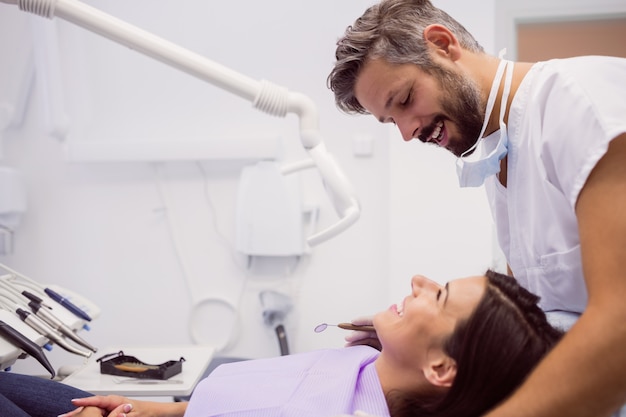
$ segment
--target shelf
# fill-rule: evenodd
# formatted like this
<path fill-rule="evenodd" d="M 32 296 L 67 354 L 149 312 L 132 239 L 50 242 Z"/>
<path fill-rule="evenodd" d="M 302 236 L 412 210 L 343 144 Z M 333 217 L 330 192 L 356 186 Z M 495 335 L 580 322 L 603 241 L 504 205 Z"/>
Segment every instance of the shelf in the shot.
<path fill-rule="evenodd" d="M 66 146 L 66 160 L 72 162 L 114 162 L 123 161 L 134 162 L 204 160 L 271 160 L 278 159 L 281 147 L 279 137 L 256 137 L 252 138 L 227 138 L 223 139 L 155 141 L 144 140 L 108 141 L 67 141 Z"/>

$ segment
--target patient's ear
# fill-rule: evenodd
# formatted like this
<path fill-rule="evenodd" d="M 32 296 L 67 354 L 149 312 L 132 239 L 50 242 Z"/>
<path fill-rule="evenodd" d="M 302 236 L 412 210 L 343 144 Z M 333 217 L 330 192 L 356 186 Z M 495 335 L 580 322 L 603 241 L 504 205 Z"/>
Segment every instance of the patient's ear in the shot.
<path fill-rule="evenodd" d="M 443 354 L 438 357 L 431 359 L 424 371 L 425 377 L 432 385 L 440 387 L 451 387 L 456 376 L 457 368 L 456 362 L 448 356 Z"/>

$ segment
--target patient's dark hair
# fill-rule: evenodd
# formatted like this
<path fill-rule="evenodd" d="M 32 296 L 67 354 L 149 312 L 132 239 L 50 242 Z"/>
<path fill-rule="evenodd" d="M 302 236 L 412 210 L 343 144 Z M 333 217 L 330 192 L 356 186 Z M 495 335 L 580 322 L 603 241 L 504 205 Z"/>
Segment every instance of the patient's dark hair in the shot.
<path fill-rule="evenodd" d="M 539 297 L 527 291 L 512 277 L 489 270 L 485 274 L 488 280 L 485 293 L 475 310 L 468 319 L 458 323 L 453 333 L 445 343 L 444 348 L 447 354 L 457 362 L 457 374 L 451 387 L 444 395 L 429 398 L 397 392 L 387 397 L 392 416 L 435 416 L 440 417 L 461 416 L 465 417 L 480 416 L 508 397 L 526 378 L 539 362 L 561 338 L 564 333 L 549 324 L 545 314 L 537 305 Z"/>

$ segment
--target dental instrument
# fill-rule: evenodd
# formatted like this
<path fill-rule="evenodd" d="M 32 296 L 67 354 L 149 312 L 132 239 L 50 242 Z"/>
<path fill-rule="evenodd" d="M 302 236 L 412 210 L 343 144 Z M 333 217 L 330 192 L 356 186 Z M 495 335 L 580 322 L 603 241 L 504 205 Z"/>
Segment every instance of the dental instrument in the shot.
<path fill-rule="evenodd" d="M 34 294 L 26 290 L 25 290 L 20 293 L 30 300 L 40 304 L 42 306 L 49 309 L 52 309 L 52 307 L 45 303 L 44 300 Z"/>
<path fill-rule="evenodd" d="M 0 336 L 4 338 L 15 346 L 36 359 L 51 375 L 51 379 L 55 377 L 56 374 L 54 369 L 40 347 L 35 343 L 18 331 L 0 319 Z"/>
<path fill-rule="evenodd" d="M 82 328 L 86 328 L 86 320 L 76 315 L 46 294 L 45 289 L 52 286 L 44 286 L 0 263 L 0 321 L 4 324 L 0 331 L 0 369 L 7 369 L 17 360 L 31 355 L 51 372 L 53 379 L 56 374 L 50 367 L 42 348 L 50 350 L 55 344 L 68 352 L 89 358 L 96 349 L 76 334 Z M 96 319 L 99 314 L 99 308 L 79 295 L 55 285 L 53 291 L 63 294 L 68 294 L 85 308 L 79 308 Z"/>
<path fill-rule="evenodd" d="M 329 324 L 325 323 L 321 323 L 314 328 L 314 331 L 317 333 L 323 332 L 325 330 L 330 326 L 334 327 L 338 327 L 345 330 L 355 330 L 362 331 L 375 332 L 374 326 L 370 325 L 357 325 L 350 323 Z"/>
<path fill-rule="evenodd" d="M 71 312 L 76 316 L 86 321 L 91 321 L 92 319 L 86 312 L 78 307 L 69 300 L 50 288 L 46 287 L 44 291 L 47 295 L 62 306 Z"/>
<path fill-rule="evenodd" d="M 95 353 L 97 349 L 79 336 L 68 326 L 60 320 L 49 311 L 45 309 L 42 309 L 42 305 L 31 300 L 28 305 L 36 316 L 38 317 L 52 328 L 71 340 Z M 80 354 L 77 350 L 75 353 L 88 357 L 90 356 L 81 351 Z"/>
<path fill-rule="evenodd" d="M 46 322 L 35 315 L 25 310 L 18 308 L 16 312 L 20 319 L 26 323 L 39 333 L 58 345 L 66 351 L 88 358 L 91 356 L 91 352 L 82 350 L 75 347 L 70 344 L 58 334 L 56 333 L 54 328 L 47 324 Z"/>
<path fill-rule="evenodd" d="M 93 319 L 82 309 L 77 306 L 67 298 L 50 288 L 43 286 L 34 280 L 0 263 L 0 267 L 11 274 L 11 276 L 1 278 L 7 278 L 4 280 L 8 285 L 8 280 L 13 284 L 29 288 L 37 292 L 42 292 L 79 318 L 89 322 Z M 23 281 L 17 282 L 14 278 L 20 278 Z M 27 297 L 32 299 L 29 295 L 23 294 Z"/>
<path fill-rule="evenodd" d="M 84 351 L 73 346 L 66 341 L 63 336 L 68 337 L 82 345 L 86 344 L 90 346 L 80 338 L 74 334 L 72 330 L 55 317 L 48 311 L 37 305 L 31 300 L 28 305 L 34 310 L 41 310 L 40 314 L 33 313 L 26 311 L 23 305 L 23 300 L 16 298 L 15 294 L 7 293 L 0 293 L 0 307 L 14 314 L 22 321 L 28 325 L 38 333 L 43 336 L 51 342 L 55 343 L 66 351 L 86 357 L 91 357 L 91 352 Z M 47 319 L 42 318 L 43 314 Z M 71 335 L 65 334 L 70 333 Z"/>
<path fill-rule="evenodd" d="M 315 105 L 310 98 L 300 93 L 293 92 L 264 80 L 256 81 L 183 48 L 75 0 L 0 0 L 4 3 L 17 5 L 21 10 L 51 19 L 56 16 L 103 36 L 212 84 L 220 88 L 250 101 L 255 108 L 274 116 L 286 117 L 287 113 L 294 113 L 299 117 L 301 142 L 320 174 L 326 190 L 340 219 L 334 224 L 308 237 L 306 242 L 312 247 L 341 233 L 357 221 L 360 216 L 360 205 L 351 184 L 324 144 L 319 129 L 318 113 Z M 285 173 L 306 168 L 310 164 L 304 163 L 285 168 Z"/>

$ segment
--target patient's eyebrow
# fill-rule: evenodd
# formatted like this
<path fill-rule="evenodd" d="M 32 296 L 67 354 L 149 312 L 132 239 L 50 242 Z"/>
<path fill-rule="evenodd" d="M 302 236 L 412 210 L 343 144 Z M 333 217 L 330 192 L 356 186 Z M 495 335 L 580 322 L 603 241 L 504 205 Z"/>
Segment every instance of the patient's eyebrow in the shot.
<path fill-rule="evenodd" d="M 444 287 L 446 291 L 445 297 L 444 300 L 443 307 L 445 308 L 448 299 L 449 293 L 449 283 L 450 282 L 446 283 Z"/>

